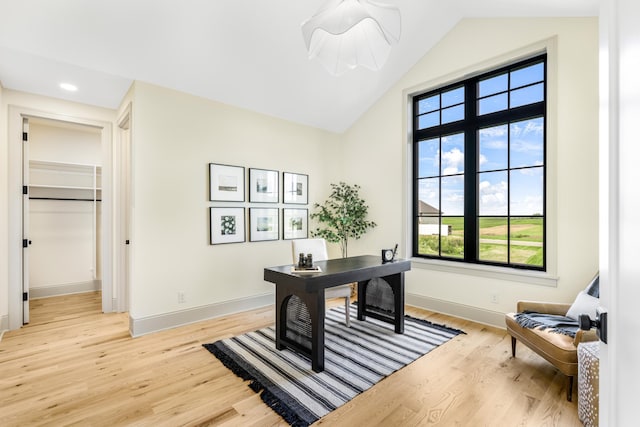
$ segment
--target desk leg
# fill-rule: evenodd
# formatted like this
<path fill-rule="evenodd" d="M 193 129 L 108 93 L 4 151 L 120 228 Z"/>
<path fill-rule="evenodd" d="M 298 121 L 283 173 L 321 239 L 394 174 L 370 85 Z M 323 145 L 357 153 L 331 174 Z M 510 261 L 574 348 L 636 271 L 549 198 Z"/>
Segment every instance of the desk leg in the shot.
<path fill-rule="evenodd" d="M 395 332 L 400 334 L 404 333 L 404 307 L 405 303 L 404 280 L 404 272 L 403 272 L 392 275 L 382 277 L 390 286 L 394 296 L 394 318 L 393 322 Z M 369 281 L 364 281 L 362 282 L 358 282 L 358 308 L 357 319 L 361 321 L 366 320 L 367 307 L 366 290 Z M 374 312 L 369 312 L 371 316 L 391 323 L 390 319 L 377 317 Z"/>
<path fill-rule="evenodd" d="M 395 332 L 400 334 L 404 333 L 404 309 L 405 303 L 404 280 L 404 272 L 402 272 L 385 278 L 392 288 L 394 295 L 394 320 Z"/>
<path fill-rule="evenodd" d="M 362 321 L 366 320 L 366 314 L 365 316 L 366 308 L 366 287 L 368 280 L 358 282 L 357 289 L 357 320 Z"/>
<path fill-rule="evenodd" d="M 286 347 L 282 341 L 282 337 L 283 337 L 286 331 L 286 306 L 285 301 L 287 296 L 290 294 L 284 290 L 280 286 L 276 286 L 275 314 L 276 318 L 275 320 L 276 334 L 276 350 L 282 350 L 286 348 Z"/>
<path fill-rule="evenodd" d="M 319 293 L 296 294 L 306 306 L 309 312 L 311 324 L 311 352 L 312 369 L 316 372 L 320 372 L 324 370 L 324 326 L 325 306 L 324 289 L 321 289 Z M 282 286 L 276 286 L 276 299 L 275 303 L 276 309 L 276 340 L 275 344 L 278 351 L 287 348 L 286 342 L 287 320 L 287 305 L 289 298 L 294 295 L 292 289 L 286 289 Z"/>
<path fill-rule="evenodd" d="M 313 294 L 308 294 L 307 304 L 311 320 L 312 331 L 311 346 L 312 371 L 321 372 L 324 370 L 324 360 L 325 326 L 324 322 L 325 318 L 325 306 L 324 289 L 321 289 L 320 292 Z"/>

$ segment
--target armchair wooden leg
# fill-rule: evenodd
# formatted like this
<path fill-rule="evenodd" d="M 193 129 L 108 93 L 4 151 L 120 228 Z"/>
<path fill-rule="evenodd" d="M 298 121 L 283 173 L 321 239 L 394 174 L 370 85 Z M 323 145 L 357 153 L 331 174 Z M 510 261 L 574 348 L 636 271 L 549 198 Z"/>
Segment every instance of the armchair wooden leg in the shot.
<path fill-rule="evenodd" d="M 566 385 L 567 393 L 567 401 L 571 402 L 572 401 L 573 381 L 574 377 L 572 376 L 567 376 L 567 387 Z"/>
<path fill-rule="evenodd" d="M 512 355 L 512 357 L 516 358 L 516 342 L 517 344 L 516 338 L 512 337 L 511 337 Z"/>

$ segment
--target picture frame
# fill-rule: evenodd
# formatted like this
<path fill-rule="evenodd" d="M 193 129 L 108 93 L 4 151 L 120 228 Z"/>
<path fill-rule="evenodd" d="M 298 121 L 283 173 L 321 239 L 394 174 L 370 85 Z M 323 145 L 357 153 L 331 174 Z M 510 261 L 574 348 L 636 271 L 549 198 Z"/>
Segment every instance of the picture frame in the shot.
<path fill-rule="evenodd" d="M 283 240 L 302 239 L 308 237 L 308 209 L 290 208 L 283 208 L 282 222 L 283 234 Z"/>
<path fill-rule="evenodd" d="M 260 241 L 270 241 L 279 239 L 279 208 L 249 208 L 249 238 L 251 242 Z"/>
<path fill-rule="evenodd" d="M 279 173 L 275 170 L 269 170 L 254 168 L 249 168 L 249 202 L 268 203 L 279 203 Z"/>
<path fill-rule="evenodd" d="M 224 201 L 245 202 L 245 168 L 241 166 L 236 166 L 212 163 L 210 163 L 209 167 L 210 201 Z"/>
<path fill-rule="evenodd" d="M 231 243 L 245 242 L 245 209 L 241 207 L 210 207 L 210 244 L 213 245 Z"/>
<path fill-rule="evenodd" d="M 308 204 L 308 175 L 288 172 L 283 172 L 283 202 L 289 204 Z"/>

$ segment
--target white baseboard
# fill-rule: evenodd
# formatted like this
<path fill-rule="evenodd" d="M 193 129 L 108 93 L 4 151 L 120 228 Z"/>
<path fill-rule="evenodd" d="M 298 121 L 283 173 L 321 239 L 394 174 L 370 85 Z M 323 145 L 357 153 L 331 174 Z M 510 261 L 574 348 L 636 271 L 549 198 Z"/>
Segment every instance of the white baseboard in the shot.
<path fill-rule="evenodd" d="M 270 293 L 252 297 L 223 302 L 157 315 L 140 318 L 134 318 L 130 316 L 130 333 L 132 337 L 136 337 L 201 321 L 255 309 L 275 304 L 275 297 L 274 293 Z M 445 314 L 504 329 L 504 313 L 414 294 L 407 293 L 405 297 L 405 304 Z"/>
<path fill-rule="evenodd" d="M 30 288 L 29 293 L 29 298 L 34 299 L 65 295 L 97 291 L 101 291 L 101 280 L 95 280 L 91 281 L 71 283 L 48 286 L 44 287 Z"/>
<path fill-rule="evenodd" d="M 407 293 L 405 297 L 405 303 L 412 306 L 465 319 L 480 323 L 505 329 L 504 313 L 484 309 L 448 301 L 436 299 L 421 295 Z"/>
<path fill-rule="evenodd" d="M 0 316 L 0 332 L 5 331 L 9 329 L 9 319 L 8 315 L 2 315 L 4 316 Z"/>
<path fill-rule="evenodd" d="M 218 303 L 152 316 L 137 319 L 130 316 L 130 333 L 132 337 L 136 337 L 155 332 L 227 315 L 255 309 L 275 304 L 275 293 L 269 293 L 252 297 L 244 298 Z"/>

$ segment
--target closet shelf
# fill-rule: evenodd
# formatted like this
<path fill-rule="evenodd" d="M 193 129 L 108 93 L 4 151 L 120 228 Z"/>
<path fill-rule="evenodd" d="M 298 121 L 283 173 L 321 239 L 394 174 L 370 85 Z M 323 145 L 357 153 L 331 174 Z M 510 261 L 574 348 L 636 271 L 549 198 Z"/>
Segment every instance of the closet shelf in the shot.
<path fill-rule="evenodd" d="M 31 167 L 49 168 L 56 169 L 91 169 L 95 167 L 99 170 L 101 169 L 101 165 L 89 164 L 75 163 L 63 162 L 40 160 L 33 160 L 33 159 L 29 161 Z"/>
<path fill-rule="evenodd" d="M 54 161 L 36 160 L 31 159 L 29 163 L 29 187 L 34 190 L 38 189 L 42 192 L 59 190 L 64 191 L 91 191 L 100 192 L 102 183 L 101 168 L 99 165 L 91 164 L 67 163 Z"/>
<path fill-rule="evenodd" d="M 29 187 L 32 188 L 54 189 L 58 189 L 81 190 L 88 190 L 93 191 L 94 189 L 97 191 L 101 191 L 101 187 L 97 187 L 75 186 L 69 186 L 55 185 L 39 184 L 33 185 L 35 184 L 30 184 Z"/>

